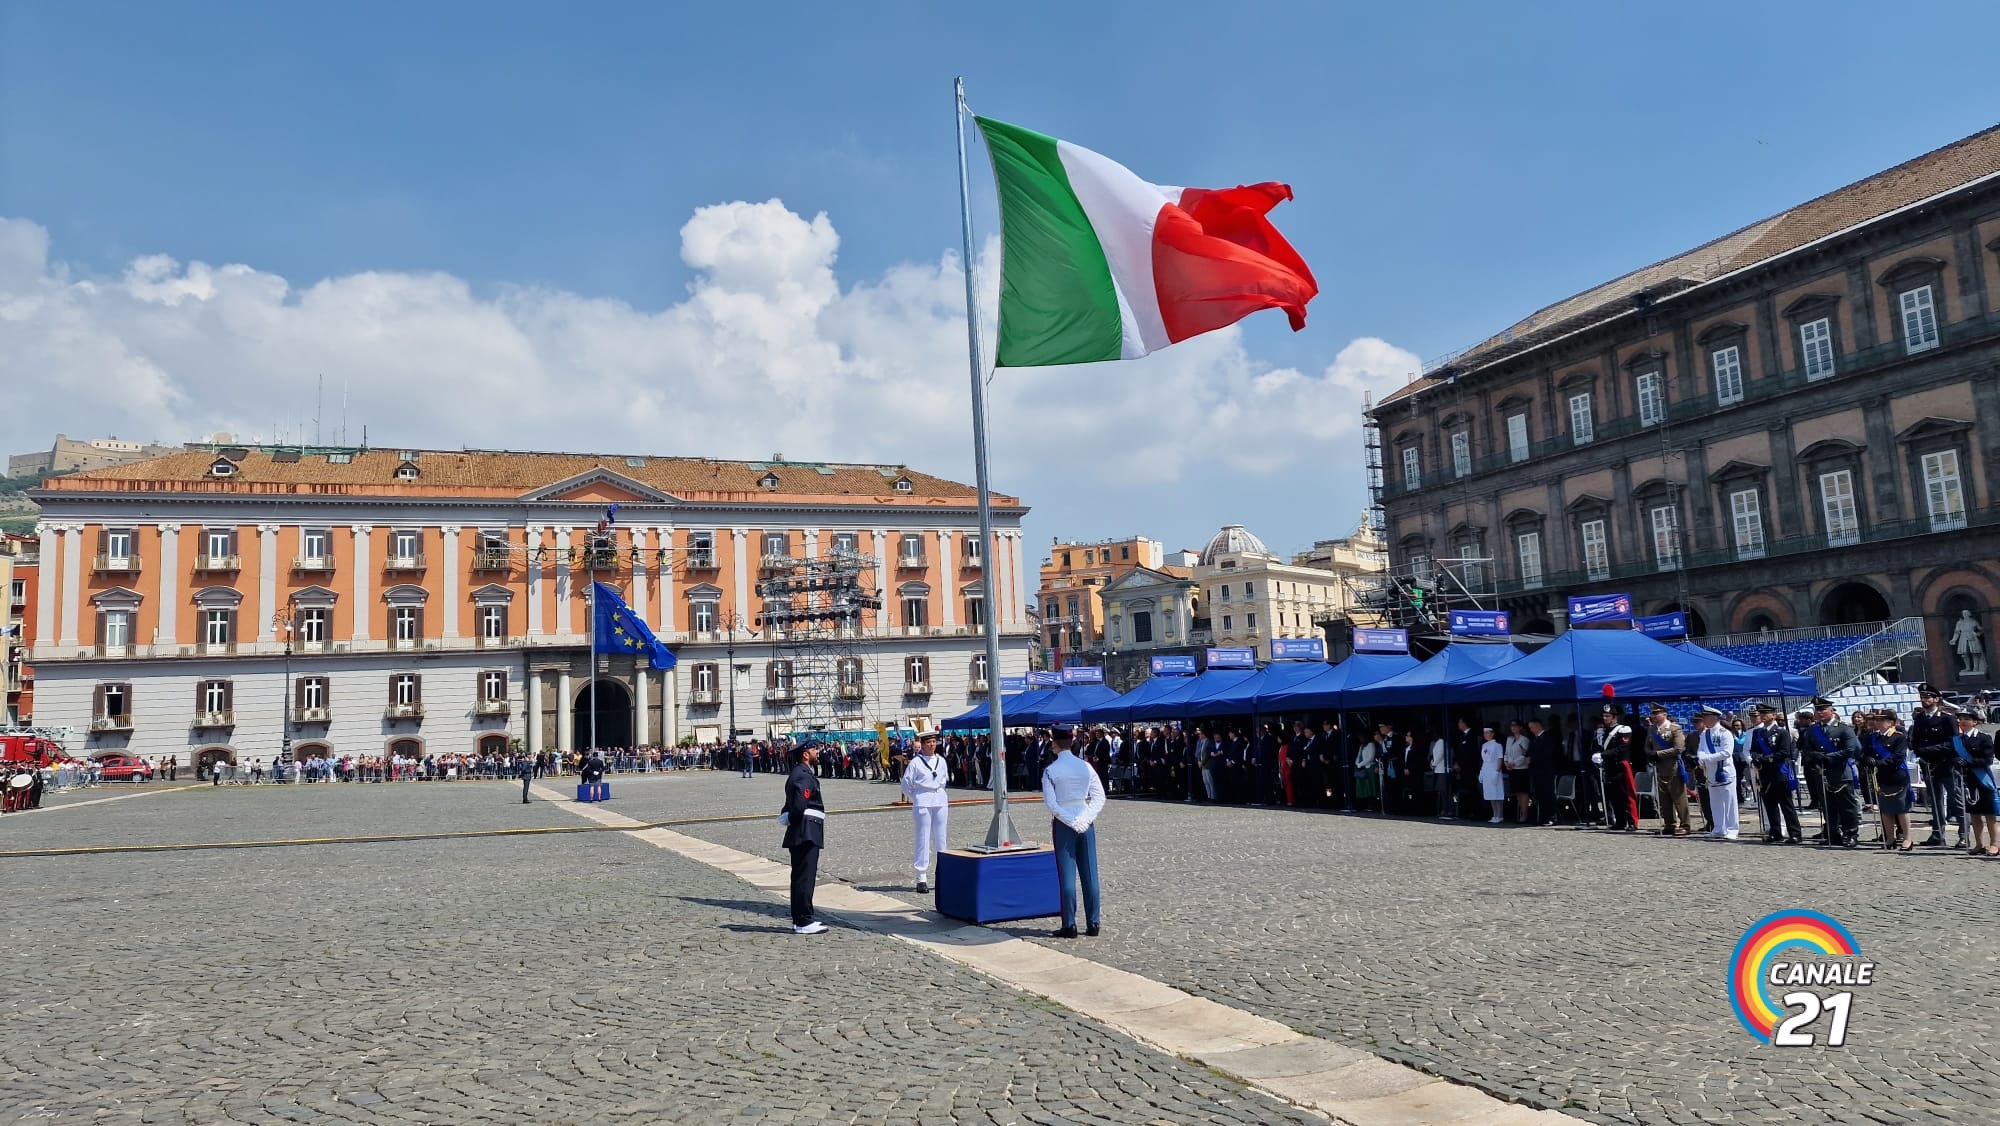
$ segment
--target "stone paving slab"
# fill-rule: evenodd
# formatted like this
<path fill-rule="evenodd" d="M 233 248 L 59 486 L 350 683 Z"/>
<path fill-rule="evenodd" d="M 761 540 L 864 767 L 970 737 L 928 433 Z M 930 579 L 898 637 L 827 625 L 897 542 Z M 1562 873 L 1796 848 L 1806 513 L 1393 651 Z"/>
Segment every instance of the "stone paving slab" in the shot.
<path fill-rule="evenodd" d="M 1983 1047 L 2000 1034 L 2000 962 L 1993 942 L 2000 864 L 1933 849 L 1902 856 L 1571 830 L 1541 830 L 1118 799 L 1099 821 L 1105 934 L 1063 948 L 1315 1035 L 1514 1099 L 1605 1123 L 1696 1121 L 1842 1126 L 1858 1121 L 2000 1123 L 2000 1076 Z M 1879 965 L 1880 983 L 1860 996 L 1846 1048 L 1777 1049 L 1756 1043 L 1737 1025 L 1724 992 L 1725 964 L 1745 927 L 1769 912 L 1803 906 L 1840 919 Z M 821 875 L 925 906 L 911 888 L 906 814 L 849 815 L 832 821 Z M 687 826 L 690 836 L 775 857 L 777 838 L 761 823 Z M 953 809 L 948 838 L 953 847 L 978 841 L 987 823 L 981 809 Z M 689 809 L 738 798 L 704 799 L 698 774 L 671 799 Z M 1040 943 L 1047 924 L 1030 922 L 994 930 Z M 1024 835 L 1044 840 L 1025 811 L 1016 810 Z"/>
<path fill-rule="evenodd" d="M 1015 940 L 968 941 L 961 930 L 954 941 L 936 942 L 902 928 L 914 915 L 903 902 L 882 894 L 835 886 L 822 906 L 851 912 L 849 921 L 896 937 L 1020 989 L 1040 995 L 1176 1055 L 1193 1057 L 1210 1052 L 1204 1063 L 1300 1105 L 1314 1107 L 1351 1126 L 1395 1126 L 1426 1121 L 1511 1126 L 1523 1113 L 1481 1090 L 1439 1082 L 1411 1068 L 1355 1053 L 1340 1065 L 1276 1080 L 1231 1072 L 1216 1062 L 1235 1059 L 1258 1045 L 1282 1046 L 1312 1040 L 1285 1026 L 1071 954 Z M 626 823 L 635 835 L 665 850 L 708 857 L 718 867 L 766 888 L 776 864 L 743 854 L 723 855 L 716 848 L 594 805 L 579 805 L 575 812 L 599 824 Z M 1535 1112 L 1555 1122 L 1573 1121 L 1551 1112 Z M 1344 1050 L 1328 1045 L 1321 1058 Z"/>
<path fill-rule="evenodd" d="M 447 1124 L 692 1123 L 1285 1123 L 1325 1121 L 968 971 L 868 932 L 842 928 L 807 939 L 790 934 L 782 904 L 738 879 L 615 833 L 306 848 L 10 860 L 0 930 L 9 951 L 43 951 L 0 994 L 0 1101 L 8 1121 L 86 1122 Z M 375 823 L 393 816 L 444 828 L 484 816 L 451 788 L 414 787 L 399 814 L 373 794 L 327 787 L 315 812 L 240 787 L 232 815 L 243 832 L 276 837 L 302 821 Z M 65 815 L 87 819 L 154 802 L 181 811 L 185 830 L 203 831 L 220 806 L 166 795 Z"/>

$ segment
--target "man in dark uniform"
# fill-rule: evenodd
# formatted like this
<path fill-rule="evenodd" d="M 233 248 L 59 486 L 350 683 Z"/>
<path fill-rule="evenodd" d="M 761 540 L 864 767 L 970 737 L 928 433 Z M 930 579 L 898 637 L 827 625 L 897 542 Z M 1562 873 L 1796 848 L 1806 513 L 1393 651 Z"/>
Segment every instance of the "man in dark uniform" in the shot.
<path fill-rule="evenodd" d="M 1547 721 L 1538 714 L 1530 717 L 1526 723 L 1529 734 L 1528 754 L 1529 764 L 1528 771 L 1534 806 L 1533 824 L 1542 825 L 1552 824 L 1555 819 L 1555 785 L 1559 764 L 1563 754 L 1559 740 L 1548 730 Z"/>
<path fill-rule="evenodd" d="M 580 780 L 586 784 L 595 784 L 603 781 L 606 771 L 605 762 L 600 751 L 594 749 L 580 767 Z"/>
<path fill-rule="evenodd" d="M 1636 716 L 1622 716 L 1608 704 L 1603 711 L 1603 725 L 1597 737 L 1597 752 L 1601 755 L 1610 829 L 1635 832 L 1639 829 L 1639 811 L 1633 765 Z"/>
<path fill-rule="evenodd" d="M 1911 749 L 1921 762 L 1931 807 L 1931 832 L 1922 844 L 1928 847 L 1941 847 L 1946 843 L 1943 828 L 1947 819 L 1956 820 L 1958 849 L 1966 847 L 1969 827 L 1958 767 L 1958 757 L 1953 742 L 1958 733 L 1955 718 L 1943 707 L 1940 693 L 1931 684 L 1920 684 L 1920 707 L 1914 714 L 1908 735 Z"/>
<path fill-rule="evenodd" d="M 794 934 L 816 934 L 828 928 L 816 920 L 813 902 L 820 852 L 824 845 L 825 811 L 820 782 L 814 770 L 818 752 L 816 746 L 808 745 L 798 750 L 798 762 L 786 780 L 784 805 L 778 818 L 785 829 L 783 845 L 791 854 L 790 902 Z"/>
<path fill-rule="evenodd" d="M 1859 760 L 1861 748 L 1853 728 L 1840 722 L 1834 704 L 1823 697 L 1814 699 L 1814 721 L 1806 730 L 1804 755 L 1821 770 L 1823 779 L 1827 845 L 1857 849 L 1860 842 Z"/>
<path fill-rule="evenodd" d="M 1750 755 L 1755 768 L 1764 832 L 1764 843 L 1795 845 L 1801 842 L 1801 833 L 1794 795 L 1796 779 L 1796 746 L 1792 733 L 1781 720 L 1781 713 L 1775 705 L 1763 704 L 1757 707 L 1758 726 L 1750 732 Z"/>
<path fill-rule="evenodd" d="M 522 804 L 528 804 L 530 800 L 529 795 L 530 785 L 535 773 L 534 759 L 524 754 L 518 754 L 515 758 L 513 764 L 514 772 L 520 777 L 522 785 Z"/>

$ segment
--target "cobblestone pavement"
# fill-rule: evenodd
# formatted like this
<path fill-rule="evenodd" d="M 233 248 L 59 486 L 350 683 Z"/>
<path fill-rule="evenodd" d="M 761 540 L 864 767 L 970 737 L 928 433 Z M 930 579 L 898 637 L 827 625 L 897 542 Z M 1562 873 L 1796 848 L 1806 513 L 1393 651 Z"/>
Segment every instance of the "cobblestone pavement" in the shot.
<path fill-rule="evenodd" d="M 809 939 L 790 935 L 783 906 L 733 878 L 613 832 L 419 842 L 17 859 L 6 862 L 5 946 L 29 972 L 12 975 L 0 997 L 0 1105 L 7 1121 L 237 1123 L 336 1122 L 399 1124 L 658 1122 L 1137 1123 L 1314 1121 L 1289 1107 L 885 937 L 841 929 Z M 7 818 L 0 847 L 21 848 L 59 833 L 67 843 L 161 838 L 177 827 L 183 840 L 490 827 L 575 820 L 562 803 L 506 806 L 497 787 L 466 784 L 174 792 L 57 815 Z M 698 786 L 655 782 L 661 795 Z"/>
<path fill-rule="evenodd" d="M 1639 837 L 1590 831 L 1501 828 L 1245 808 L 1118 800 L 1100 821 L 1106 935 L 1060 947 L 1452 1079 L 1603 1122 L 2000 1123 L 2000 1078 L 1991 1060 L 2000 996 L 2000 864 L 1933 849 L 1908 856 Z M 1858 992 L 1846 1048 L 1772 1048 L 1753 1041 L 1734 1019 L 1724 989 L 1727 961 L 1746 926 L 1771 911 L 1802 907 L 1825 911 L 1846 925 L 1878 968 L 1878 985 Z M 909 819 L 897 813 L 835 817 L 821 875 L 909 897 Z M 694 774 L 654 793 L 629 786 L 628 816 L 735 808 L 753 782 Z M 679 830 L 761 855 L 774 855 L 779 837 L 769 823 L 720 823 Z M 988 818 L 983 807 L 954 808 L 949 836 L 955 846 L 980 841 Z M 829 806 L 873 805 L 889 787 L 829 783 Z M 1023 803 L 1015 821 L 1028 837 L 1047 840 L 1045 813 Z"/>

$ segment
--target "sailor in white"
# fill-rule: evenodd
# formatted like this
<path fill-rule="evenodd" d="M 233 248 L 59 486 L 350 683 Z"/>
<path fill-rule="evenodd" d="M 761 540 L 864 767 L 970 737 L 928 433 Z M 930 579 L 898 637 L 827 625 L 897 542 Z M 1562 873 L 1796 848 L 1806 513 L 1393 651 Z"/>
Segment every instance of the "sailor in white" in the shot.
<path fill-rule="evenodd" d="M 914 864 L 918 893 L 929 892 L 928 878 L 936 853 L 947 846 L 948 799 L 944 793 L 949 771 L 946 762 L 937 752 L 936 732 L 927 732 L 918 737 L 918 754 L 911 759 L 901 775 L 901 792 L 912 803 L 915 832 Z"/>
<path fill-rule="evenodd" d="M 1735 772 L 1735 739 L 1720 723 L 1723 713 L 1712 706 L 1704 706 L 1696 712 L 1697 731 L 1696 738 L 1697 758 L 1709 790 L 1711 816 L 1714 824 L 1711 836 L 1716 839 L 1735 840 L 1739 834 L 1739 811 Z"/>

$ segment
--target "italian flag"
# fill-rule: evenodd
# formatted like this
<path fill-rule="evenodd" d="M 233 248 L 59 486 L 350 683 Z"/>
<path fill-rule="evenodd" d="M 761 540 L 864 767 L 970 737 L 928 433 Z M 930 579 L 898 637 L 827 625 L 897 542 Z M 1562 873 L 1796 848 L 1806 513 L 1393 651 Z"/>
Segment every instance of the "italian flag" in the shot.
<path fill-rule="evenodd" d="M 1095 152 L 1015 125 L 978 117 L 995 169 L 1002 223 L 1002 268 L 997 366 L 1028 367 L 1138 358 L 1160 348 L 1234 323 L 1261 308 L 1285 309 L 1294 332 L 1304 326 L 1306 305 L 1318 292 L 1307 265 L 1265 217 L 1270 209 L 1293 195 L 1289 186 L 1275 182 L 1219 189 L 1159 187 Z"/>

